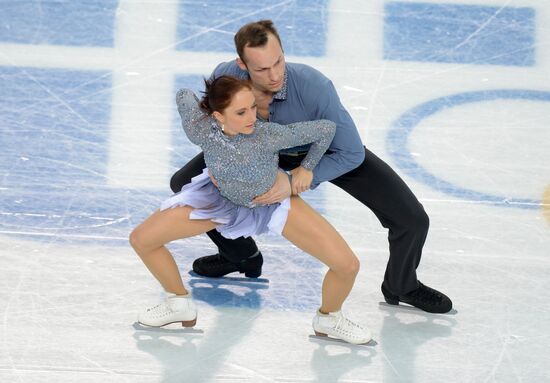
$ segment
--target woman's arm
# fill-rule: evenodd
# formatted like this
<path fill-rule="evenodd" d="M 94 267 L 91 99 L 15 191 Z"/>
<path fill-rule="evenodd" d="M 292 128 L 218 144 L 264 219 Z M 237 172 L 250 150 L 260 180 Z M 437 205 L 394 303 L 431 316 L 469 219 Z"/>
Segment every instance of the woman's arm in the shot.
<path fill-rule="evenodd" d="M 328 120 L 311 121 L 299 122 L 287 125 L 281 125 L 274 123 L 265 123 L 268 145 L 271 145 L 275 150 L 279 150 L 312 143 L 307 155 L 302 162 L 301 166 L 306 169 L 312 171 L 326 151 L 330 145 L 335 133 L 336 128 L 336 124 Z"/>
<path fill-rule="evenodd" d="M 213 121 L 212 118 L 202 111 L 199 107 L 197 98 L 191 90 L 187 89 L 181 89 L 177 92 L 176 99 L 177 106 L 182 122 L 182 126 L 187 136 L 192 143 L 199 145 L 203 144 L 206 140 L 211 130 Z"/>
<path fill-rule="evenodd" d="M 292 186 L 286 176 L 282 177 L 278 174 L 276 184 L 267 192 L 255 198 L 253 203 L 262 204 L 268 204 L 278 202 L 292 194 L 298 194 L 310 188 L 311 182 L 313 178 L 313 170 L 329 146 L 335 134 L 336 126 L 333 122 L 326 120 L 315 120 L 317 121 L 300 122 L 287 125 L 281 125 L 274 123 L 266 123 L 264 132 L 266 137 L 266 145 L 273 147 L 276 150 L 312 143 L 308 153 L 297 169 L 301 169 L 301 173 L 293 172 Z"/>

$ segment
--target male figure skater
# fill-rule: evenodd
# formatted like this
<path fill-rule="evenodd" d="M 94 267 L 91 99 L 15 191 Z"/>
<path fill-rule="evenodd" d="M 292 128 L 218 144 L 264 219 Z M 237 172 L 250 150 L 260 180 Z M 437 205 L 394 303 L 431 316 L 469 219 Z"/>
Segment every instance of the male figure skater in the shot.
<path fill-rule="evenodd" d="M 298 147 L 281 151 L 279 157 L 279 166 L 290 173 L 279 172 L 276 183 L 270 191 L 256 198 L 255 202 L 259 204 L 269 204 L 278 202 L 288 197 L 316 187 L 322 182 L 328 181 L 339 187 L 373 211 L 383 226 L 388 229 L 390 255 L 381 289 L 387 304 L 407 303 L 428 312 L 443 313 L 452 310 L 452 302 L 448 297 L 418 281 L 416 271 L 419 264 L 429 225 L 429 219 L 422 206 L 403 180 L 384 162 L 363 146 L 357 129 L 349 114 L 343 106 L 331 81 L 320 72 L 306 65 L 294 63 L 286 63 L 280 38 L 273 24 L 269 19 L 247 24 L 240 28 L 234 38 L 238 58 L 234 61 L 219 64 L 211 76 L 229 75 L 250 79 L 256 99 L 258 117 L 282 124 L 321 119 L 331 120 L 337 124 L 335 137 L 326 153 L 312 172 L 299 166 L 307 151 L 307 147 Z M 249 277 L 260 277 L 264 258 L 251 237 L 229 240 L 214 230 L 207 234 L 219 248 L 218 254 L 202 257 L 195 260 L 193 270 L 198 274 L 209 277 L 219 277 L 238 271 Z M 174 192 L 180 191 L 182 187 L 205 168 L 204 158 L 202 152 L 172 176 L 171 187 Z"/>

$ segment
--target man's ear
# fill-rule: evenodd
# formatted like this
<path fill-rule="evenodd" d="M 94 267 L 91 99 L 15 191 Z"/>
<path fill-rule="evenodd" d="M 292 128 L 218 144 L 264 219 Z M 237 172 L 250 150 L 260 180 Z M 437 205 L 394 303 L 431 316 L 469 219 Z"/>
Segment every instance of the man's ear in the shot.
<path fill-rule="evenodd" d="M 241 70 L 246 71 L 248 70 L 246 65 L 238 56 L 236 59 L 237 66 L 238 65 Z"/>

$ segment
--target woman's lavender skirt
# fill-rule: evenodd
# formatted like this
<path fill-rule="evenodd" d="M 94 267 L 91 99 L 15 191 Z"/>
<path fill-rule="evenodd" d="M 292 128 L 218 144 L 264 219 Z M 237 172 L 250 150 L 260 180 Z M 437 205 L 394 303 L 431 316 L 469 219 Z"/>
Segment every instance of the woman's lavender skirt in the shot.
<path fill-rule="evenodd" d="M 285 225 L 290 207 L 290 202 L 288 198 L 278 204 L 258 206 L 251 208 L 237 205 L 222 196 L 215 185 L 211 181 L 206 168 L 203 173 L 192 178 L 191 182 L 183 187 L 181 191 L 164 201 L 161 205 L 160 210 L 181 206 L 190 206 L 194 208 L 190 215 L 190 219 L 207 219 L 220 224 L 215 228 L 225 237 L 231 239 L 256 235 L 265 233 L 269 231 L 280 235 Z"/>

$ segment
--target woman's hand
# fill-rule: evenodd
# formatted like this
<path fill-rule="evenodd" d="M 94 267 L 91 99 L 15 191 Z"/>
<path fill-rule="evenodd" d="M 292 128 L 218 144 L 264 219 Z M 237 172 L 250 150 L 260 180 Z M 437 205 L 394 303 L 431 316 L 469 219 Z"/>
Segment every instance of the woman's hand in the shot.
<path fill-rule="evenodd" d="M 290 171 L 292 178 L 292 183 L 291 187 L 293 195 L 297 195 L 309 189 L 311 185 L 313 178 L 313 171 L 308 170 L 301 166 L 300 166 Z"/>
<path fill-rule="evenodd" d="M 210 176 L 211 181 L 214 185 L 215 187 L 219 189 L 219 187 L 217 181 L 212 174 L 210 168 L 208 171 L 209 178 Z"/>
<path fill-rule="evenodd" d="M 277 174 L 276 180 L 273 186 L 265 193 L 257 197 L 253 201 L 253 203 L 259 205 L 265 205 L 280 202 L 287 198 L 291 196 L 291 187 L 288 175 L 284 171 L 279 170 Z"/>

